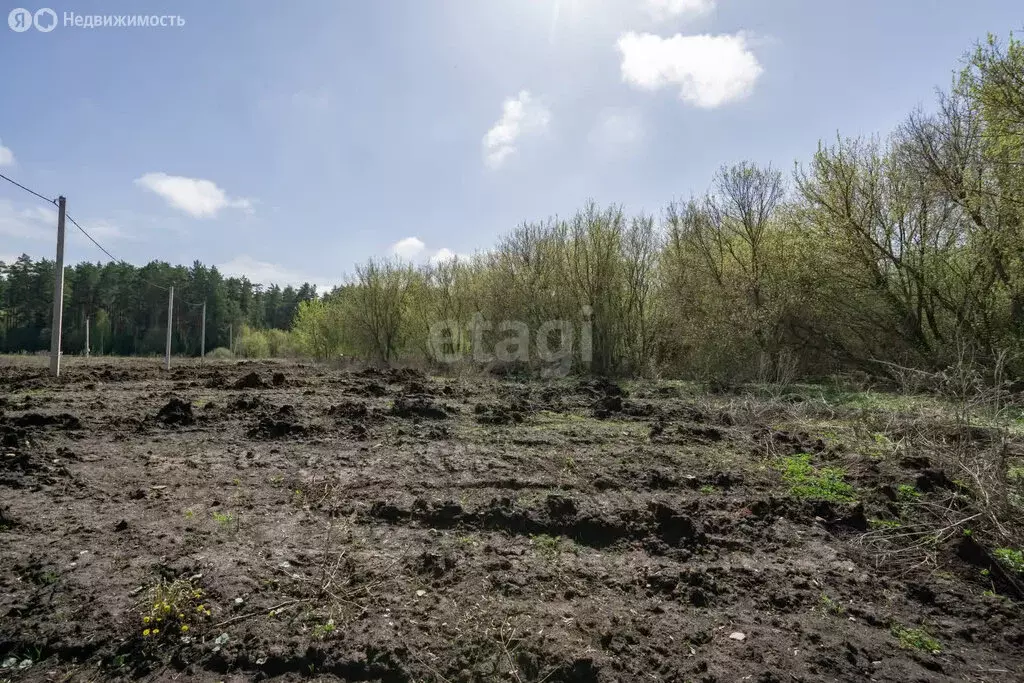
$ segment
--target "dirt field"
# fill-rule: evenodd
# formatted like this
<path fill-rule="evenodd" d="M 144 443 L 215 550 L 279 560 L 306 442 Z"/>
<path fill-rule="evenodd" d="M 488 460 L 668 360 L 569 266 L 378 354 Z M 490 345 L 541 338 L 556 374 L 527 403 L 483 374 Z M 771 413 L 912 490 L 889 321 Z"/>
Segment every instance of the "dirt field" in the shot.
<path fill-rule="evenodd" d="M 166 374 L 154 360 L 67 360 L 61 380 L 47 378 L 41 361 L 0 361 L 0 680 L 161 680 L 544 681 L 1024 681 L 1024 617 L 1020 576 L 993 559 L 971 528 L 985 521 L 975 492 L 949 458 L 961 448 L 990 449 L 993 429 L 958 433 L 935 406 L 884 395 L 833 395 L 813 388 L 773 398 L 702 394 L 678 382 L 529 381 L 493 378 L 436 378 L 409 370 L 341 371 L 291 363 L 186 364 Z M 1014 464 L 1024 451 L 1014 437 L 1003 455 Z"/>

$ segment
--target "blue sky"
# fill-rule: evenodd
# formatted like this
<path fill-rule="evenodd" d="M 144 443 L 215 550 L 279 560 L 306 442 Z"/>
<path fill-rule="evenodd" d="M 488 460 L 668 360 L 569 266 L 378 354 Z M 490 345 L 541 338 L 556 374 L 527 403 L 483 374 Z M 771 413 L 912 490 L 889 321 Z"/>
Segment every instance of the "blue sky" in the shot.
<path fill-rule="evenodd" d="M 571 212 L 589 199 L 657 213 L 669 200 L 705 190 L 717 166 L 747 159 L 789 170 L 809 158 L 821 138 L 890 132 L 914 107 L 932 105 L 936 88 L 948 86 L 963 54 L 990 31 L 1004 36 L 1024 25 L 1019 2 L 740 0 L 460 0 L 146 2 L 105 0 L 47 5 L 58 13 L 181 15 L 185 26 L 81 28 L 61 25 L 51 32 L 0 30 L 0 171 L 48 195 L 65 194 L 69 211 L 118 258 L 139 264 L 155 259 L 187 264 L 197 260 L 258 281 L 336 283 L 363 259 L 397 254 L 418 261 L 484 249 L 518 223 Z M 0 260 L 19 254 L 53 258 L 52 210 L 7 183 L 0 183 Z M 107 258 L 81 238 L 69 237 L 68 262 Z M 18 6 L 34 11 L 43 6 L 4 0 L 2 17 Z"/>

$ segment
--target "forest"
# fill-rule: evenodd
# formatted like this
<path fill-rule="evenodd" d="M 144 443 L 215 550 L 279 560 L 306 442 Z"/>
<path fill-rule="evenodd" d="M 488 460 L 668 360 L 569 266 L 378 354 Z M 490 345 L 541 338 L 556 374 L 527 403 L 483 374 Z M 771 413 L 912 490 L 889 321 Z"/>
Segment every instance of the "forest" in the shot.
<path fill-rule="evenodd" d="M 672 201 L 658 214 L 628 214 L 622 206 L 589 204 L 572 216 L 523 224 L 474 257 L 421 265 L 377 259 L 358 266 L 344 285 L 318 297 L 314 287 L 265 289 L 242 278 L 224 278 L 213 268 L 79 264 L 67 272 L 65 352 L 82 350 L 84 317 L 92 317 L 94 352 L 121 354 L 159 353 L 164 346 L 167 286 L 174 284 L 180 303 L 174 326 L 175 353 L 198 354 L 199 302 L 208 301 L 207 350 L 235 343 L 233 351 L 249 356 L 300 354 L 325 359 L 346 355 L 378 361 L 434 361 L 442 354 L 473 354 L 475 345 L 500 343 L 511 320 L 535 333 L 549 320 L 592 329 L 587 360 L 577 353 L 576 369 L 611 374 L 688 376 L 746 381 L 777 381 L 856 370 L 879 376 L 910 370 L 935 371 L 966 360 L 992 371 L 1021 375 L 1024 332 L 1024 45 L 1012 37 L 1005 43 L 992 36 L 967 56 L 952 86 L 938 92 L 934 106 L 910 113 L 897 130 L 868 139 L 827 140 L 791 173 L 747 162 L 720 168 L 706 194 Z M 3 350 L 44 350 L 48 344 L 53 262 L 22 259 L 3 268 Z M 440 344 L 432 330 L 446 320 L 456 324 Z"/>
<path fill-rule="evenodd" d="M 232 336 L 243 337 L 251 330 L 288 330 L 300 302 L 316 299 L 315 287 L 307 284 L 299 288 L 256 285 L 246 278 L 224 277 L 215 268 L 196 263 L 190 268 L 155 261 L 141 268 L 124 263 L 102 264 L 81 263 L 65 269 L 65 284 L 62 349 L 66 353 L 85 352 L 85 320 L 90 319 L 90 349 L 93 354 L 126 355 L 163 354 L 165 347 L 169 287 L 174 286 L 174 310 L 172 332 L 172 349 L 175 354 L 199 355 L 202 303 L 207 303 L 207 350 L 232 345 Z M 25 254 L 9 265 L 0 262 L 0 352 L 49 351 L 55 264 L 54 260 L 33 260 Z"/>

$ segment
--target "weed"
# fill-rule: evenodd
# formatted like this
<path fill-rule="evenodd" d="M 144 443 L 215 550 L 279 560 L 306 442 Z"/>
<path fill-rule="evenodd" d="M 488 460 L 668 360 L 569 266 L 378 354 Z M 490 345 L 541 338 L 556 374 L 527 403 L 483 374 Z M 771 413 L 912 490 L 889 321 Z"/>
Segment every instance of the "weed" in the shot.
<path fill-rule="evenodd" d="M 238 531 L 238 526 L 237 519 L 231 512 L 213 512 L 212 515 L 215 522 L 222 528 L 229 531 Z"/>
<path fill-rule="evenodd" d="M 842 468 L 830 467 L 818 469 L 811 464 L 811 454 L 798 454 L 782 458 L 778 467 L 781 471 L 783 478 L 790 486 L 790 493 L 796 497 L 841 502 L 850 502 L 854 500 L 854 488 L 844 481 L 845 472 Z"/>
<path fill-rule="evenodd" d="M 908 628 L 898 624 L 894 624 L 891 629 L 892 634 L 898 639 L 901 647 L 905 649 L 915 649 L 926 652 L 937 653 L 941 651 L 941 646 L 939 642 L 922 628 Z"/>
<path fill-rule="evenodd" d="M 334 634 L 336 630 L 336 626 L 333 618 L 329 618 L 324 624 L 315 624 L 312 629 L 314 637 L 322 640 L 327 638 Z"/>
<path fill-rule="evenodd" d="M 703 494 L 714 494 L 717 490 L 715 486 L 708 484 L 709 485 L 704 485 L 700 487 L 699 491 Z"/>
<path fill-rule="evenodd" d="M 173 638 L 191 638 L 191 633 L 195 627 L 211 616 L 211 611 L 203 602 L 204 592 L 187 579 L 177 579 L 172 582 L 161 581 L 149 590 L 146 603 L 141 615 L 141 636 L 149 642 L 164 642 Z"/>
<path fill-rule="evenodd" d="M 559 556 L 562 550 L 560 538 L 545 534 L 542 534 L 531 537 L 531 542 L 537 549 L 540 553 L 548 559 L 553 559 Z"/>
<path fill-rule="evenodd" d="M 1024 551 L 1007 548 L 998 548 L 993 551 L 993 554 L 1000 563 L 1005 567 L 1019 574 L 1024 575 Z"/>
<path fill-rule="evenodd" d="M 184 513 L 184 517 L 187 519 L 193 519 L 194 517 L 194 511 L 191 509 L 186 509 Z"/>
<path fill-rule="evenodd" d="M 917 490 L 915 486 L 907 484 L 901 484 L 897 490 L 897 500 L 902 503 L 911 503 L 916 501 L 921 497 L 921 493 Z"/>
<path fill-rule="evenodd" d="M 823 610 L 834 615 L 839 616 L 844 614 L 846 610 L 844 606 L 831 598 L 826 594 L 822 593 L 820 601 Z"/>

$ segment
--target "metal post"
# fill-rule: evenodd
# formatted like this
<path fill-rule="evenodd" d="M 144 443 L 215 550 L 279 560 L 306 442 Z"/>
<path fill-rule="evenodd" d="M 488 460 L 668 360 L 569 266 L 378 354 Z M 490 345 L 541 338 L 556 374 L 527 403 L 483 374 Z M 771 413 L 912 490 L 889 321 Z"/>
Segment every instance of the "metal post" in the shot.
<path fill-rule="evenodd" d="M 165 369 L 169 371 L 171 366 L 171 350 L 172 328 L 173 302 L 174 289 L 172 285 L 169 290 L 169 297 L 167 321 L 166 341 L 165 364 Z"/>
<path fill-rule="evenodd" d="M 90 355 L 90 317 L 86 315 L 85 324 L 85 356 L 88 358 Z"/>
<path fill-rule="evenodd" d="M 233 324 L 229 324 L 229 350 L 233 353 L 234 349 L 233 344 Z"/>
<path fill-rule="evenodd" d="M 200 363 L 202 366 L 205 356 L 205 349 L 206 327 L 206 303 L 204 300 L 202 307 L 201 343 L 201 350 Z"/>
<path fill-rule="evenodd" d="M 66 199 L 62 195 L 58 200 L 58 217 L 54 296 L 51 329 L 51 341 L 50 370 L 52 375 L 59 376 L 60 372 L 60 363 L 62 328 L 63 291 L 64 287 L 64 254 Z"/>

